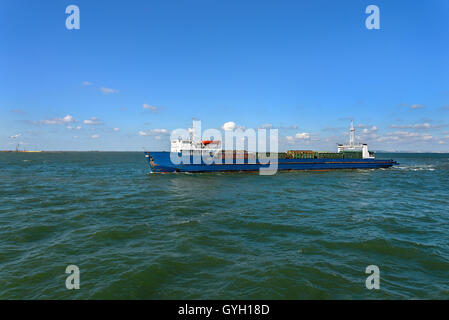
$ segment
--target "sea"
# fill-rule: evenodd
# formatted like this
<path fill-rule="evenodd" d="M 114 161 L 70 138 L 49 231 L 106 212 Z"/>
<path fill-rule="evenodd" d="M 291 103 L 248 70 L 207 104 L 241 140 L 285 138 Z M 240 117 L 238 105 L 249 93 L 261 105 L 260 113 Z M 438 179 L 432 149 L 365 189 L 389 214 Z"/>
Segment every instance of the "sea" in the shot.
<path fill-rule="evenodd" d="M 0 299 L 449 299 L 449 154 L 377 154 L 377 158 L 394 159 L 401 164 L 391 169 L 349 170 L 322 172 L 282 172 L 272 176 L 245 173 L 151 174 L 143 152 L 56 152 L 52 153 L 0 153 Z M 67 285 L 73 278 L 69 266 L 75 266 L 79 272 L 79 290 Z"/>

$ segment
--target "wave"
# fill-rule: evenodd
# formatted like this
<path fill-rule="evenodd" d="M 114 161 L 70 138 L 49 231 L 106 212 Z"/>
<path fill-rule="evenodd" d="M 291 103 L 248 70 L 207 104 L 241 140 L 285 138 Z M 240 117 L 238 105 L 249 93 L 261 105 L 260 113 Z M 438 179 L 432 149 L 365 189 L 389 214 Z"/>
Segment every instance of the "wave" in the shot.
<path fill-rule="evenodd" d="M 409 165 L 405 166 L 401 166 L 393 167 L 396 169 L 410 171 L 435 171 L 436 169 L 434 165 Z"/>

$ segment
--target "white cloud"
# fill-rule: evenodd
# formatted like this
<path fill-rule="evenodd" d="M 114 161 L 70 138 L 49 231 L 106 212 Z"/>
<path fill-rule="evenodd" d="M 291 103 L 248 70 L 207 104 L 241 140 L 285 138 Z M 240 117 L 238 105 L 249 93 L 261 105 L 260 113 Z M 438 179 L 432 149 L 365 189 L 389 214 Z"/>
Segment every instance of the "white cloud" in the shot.
<path fill-rule="evenodd" d="M 153 133 L 168 133 L 168 130 L 164 129 L 154 129 L 150 131 Z"/>
<path fill-rule="evenodd" d="M 71 122 L 75 122 L 75 120 L 71 115 L 67 115 L 61 120 L 64 120 L 62 121 L 66 123 Z"/>
<path fill-rule="evenodd" d="M 151 129 L 153 130 L 143 131 L 139 131 L 138 135 L 145 136 L 157 134 L 167 134 L 170 132 L 166 129 Z"/>
<path fill-rule="evenodd" d="M 144 104 L 142 105 L 143 109 L 149 110 L 155 112 L 160 108 L 157 107 L 152 105 L 146 104 Z"/>
<path fill-rule="evenodd" d="M 420 135 L 417 133 L 405 131 L 397 131 L 392 133 L 388 133 L 385 135 L 389 136 L 393 136 L 410 137 L 417 137 Z"/>
<path fill-rule="evenodd" d="M 121 130 L 118 128 L 113 128 L 113 131 L 117 132 Z"/>
<path fill-rule="evenodd" d="M 391 128 L 404 129 L 408 128 L 425 129 L 429 129 L 433 126 L 428 123 L 419 123 L 415 124 L 401 125 L 396 125 L 394 124 L 390 126 Z"/>
<path fill-rule="evenodd" d="M 77 130 L 81 130 L 82 127 L 81 126 L 77 126 L 76 129 Z"/>
<path fill-rule="evenodd" d="M 119 90 L 114 89 L 110 88 L 101 87 L 100 90 L 105 94 L 110 94 L 119 93 Z"/>
<path fill-rule="evenodd" d="M 358 125 L 357 128 L 364 128 L 360 131 L 356 132 L 361 134 L 356 136 L 356 143 L 374 143 L 374 144 L 383 142 L 387 143 L 398 142 L 403 142 L 407 140 L 420 139 L 418 134 L 412 132 L 404 131 L 398 131 L 387 133 L 384 135 L 380 135 L 378 127 L 374 125 Z M 349 135 L 347 131 L 343 133 L 346 137 Z"/>
<path fill-rule="evenodd" d="M 237 126 L 235 122 L 231 121 L 224 123 L 222 127 L 223 130 L 228 131 L 233 131 Z"/>
<path fill-rule="evenodd" d="M 305 133 L 297 133 L 295 136 L 296 139 L 310 139 L 310 135 L 311 134 L 307 133 L 303 132 Z"/>
<path fill-rule="evenodd" d="M 269 124 L 264 124 L 260 127 L 263 129 L 272 129 L 273 128 L 273 124 L 267 123 Z"/>
<path fill-rule="evenodd" d="M 84 86 L 88 86 L 92 85 L 92 83 L 88 81 L 83 81 L 81 84 Z"/>
<path fill-rule="evenodd" d="M 101 120 L 95 117 L 91 117 L 90 119 L 86 120 L 83 121 L 84 124 L 89 125 L 100 125 L 104 124 Z"/>
<path fill-rule="evenodd" d="M 424 123 L 422 124 L 416 124 L 412 127 L 417 128 L 425 128 L 427 129 L 431 127 L 432 126 L 428 123 Z"/>
<path fill-rule="evenodd" d="M 434 139 L 434 136 L 431 135 L 427 133 L 421 133 L 405 131 L 396 131 L 394 132 L 386 133 L 385 136 L 379 137 L 374 141 L 379 142 L 385 142 L 389 143 L 394 142 L 415 143 L 420 141 L 424 141 L 426 142 Z"/>
<path fill-rule="evenodd" d="M 370 127 L 366 126 L 368 127 L 366 127 L 362 130 L 363 134 L 367 135 L 368 134 L 373 134 L 373 133 L 378 131 L 378 128 L 374 125 Z"/>
<path fill-rule="evenodd" d="M 91 136 L 92 139 L 96 139 L 100 137 L 98 134 L 95 134 Z"/>
<path fill-rule="evenodd" d="M 413 104 L 415 105 L 411 105 L 410 108 L 410 109 L 414 110 L 412 109 L 422 109 L 426 106 L 418 104 Z"/>
<path fill-rule="evenodd" d="M 47 120 L 43 120 L 36 122 L 37 124 L 54 125 L 64 125 L 69 123 L 73 123 L 77 121 L 78 120 L 74 119 L 71 115 L 66 115 L 65 117 L 61 118 L 54 118 Z"/>
<path fill-rule="evenodd" d="M 287 143 L 292 144 L 301 140 L 308 140 L 304 143 L 310 143 L 310 141 L 317 141 L 320 139 L 316 138 L 312 138 L 310 134 L 305 132 L 301 133 L 296 133 L 295 136 L 286 136 Z"/>
<path fill-rule="evenodd" d="M 398 141 L 399 139 L 399 137 L 395 136 L 382 136 L 384 137 L 380 137 L 375 141 L 379 142 L 383 142 Z"/>

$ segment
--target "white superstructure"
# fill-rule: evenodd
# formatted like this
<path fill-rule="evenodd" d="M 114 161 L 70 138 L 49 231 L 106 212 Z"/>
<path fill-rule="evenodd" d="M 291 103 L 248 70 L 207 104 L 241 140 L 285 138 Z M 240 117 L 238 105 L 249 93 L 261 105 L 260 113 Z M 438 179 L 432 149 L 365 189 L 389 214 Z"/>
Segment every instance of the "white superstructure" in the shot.
<path fill-rule="evenodd" d="M 375 158 L 373 157 L 375 156 L 370 155 L 367 144 L 355 144 L 355 129 L 353 125 L 353 121 L 351 120 L 350 134 L 349 139 L 349 144 L 339 144 L 338 147 L 338 152 L 347 151 L 362 151 L 362 155 L 363 159 Z"/>
<path fill-rule="evenodd" d="M 183 151 L 190 151 L 213 152 L 215 153 L 221 151 L 221 141 L 209 140 L 204 140 L 198 139 L 195 130 L 194 126 L 189 130 L 191 133 L 191 137 L 188 139 L 183 139 L 181 138 L 171 141 L 171 152 L 179 153 Z"/>

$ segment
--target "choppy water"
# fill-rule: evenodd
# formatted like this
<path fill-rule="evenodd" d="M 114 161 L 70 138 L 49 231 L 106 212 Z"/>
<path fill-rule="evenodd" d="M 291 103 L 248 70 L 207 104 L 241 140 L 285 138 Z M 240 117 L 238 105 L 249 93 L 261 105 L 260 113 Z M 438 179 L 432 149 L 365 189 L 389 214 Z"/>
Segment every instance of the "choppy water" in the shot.
<path fill-rule="evenodd" d="M 0 154 L 0 299 L 26 298 L 31 299 L 78 298 L 89 299 L 118 298 L 216 299 L 235 298 L 261 299 L 380 298 L 449 298 L 449 154 L 384 155 L 402 163 L 395 169 L 318 172 L 287 172 L 272 176 L 243 173 L 209 174 L 149 174 L 143 153 L 92 153 Z M 76 264 L 81 270 L 81 289 L 68 291 L 65 287 L 65 267 L 70 264 Z M 379 266 L 381 274 L 380 290 L 368 290 L 365 286 L 365 267 L 373 264 Z"/>

